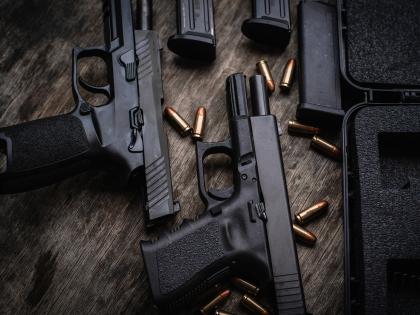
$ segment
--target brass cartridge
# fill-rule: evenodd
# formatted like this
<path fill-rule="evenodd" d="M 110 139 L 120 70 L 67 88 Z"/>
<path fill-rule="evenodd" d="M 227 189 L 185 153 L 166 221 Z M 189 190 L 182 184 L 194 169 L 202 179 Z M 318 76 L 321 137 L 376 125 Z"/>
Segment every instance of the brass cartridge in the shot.
<path fill-rule="evenodd" d="M 316 135 L 312 137 L 311 146 L 321 152 L 330 157 L 337 160 L 341 160 L 341 149 L 333 145 Z"/>
<path fill-rule="evenodd" d="M 200 311 L 201 314 L 205 315 L 210 314 L 211 310 L 212 311 L 219 305 L 223 302 L 227 300 L 231 294 L 231 291 L 229 290 L 225 290 L 221 292 L 220 292 L 216 297 L 203 307 Z"/>
<path fill-rule="evenodd" d="M 293 224 L 293 230 L 297 239 L 302 242 L 308 245 L 312 246 L 316 243 L 317 239 L 315 235 L 311 232 L 295 224 Z"/>
<path fill-rule="evenodd" d="M 201 106 L 197 109 L 195 119 L 192 136 L 193 140 L 200 141 L 202 140 L 204 134 L 206 117 L 206 109 L 202 106 Z"/>
<path fill-rule="evenodd" d="M 301 225 L 304 225 L 323 214 L 328 210 L 329 204 L 326 200 L 322 200 L 317 203 L 306 209 L 296 214 L 295 215 L 295 221 Z"/>
<path fill-rule="evenodd" d="M 290 58 L 292 59 L 289 59 L 284 68 L 282 78 L 280 84 L 280 89 L 282 93 L 286 93 L 290 92 L 290 89 L 293 83 L 294 78 L 294 74 L 296 66 L 296 61 L 294 58 Z"/>
<path fill-rule="evenodd" d="M 185 121 L 185 119 L 180 116 L 173 107 L 167 106 L 164 110 L 164 114 L 166 118 L 170 123 L 180 134 L 183 137 L 191 133 L 192 129 L 190 125 Z"/>
<path fill-rule="evenodd" d="M 234 314 L 221 310 L 216 310 L 215 315 L 232 315 Z"/>
<path fill-rule="evenodd" d="M 249 282 L 243 279 L 237 277 L 233 277 L 235 278 L 232 278 L 232 283 L 238 288 L 250 294 L 255 296 L 259 294 L 260 289 L 256 286 Z"/>
<path fill-rule="evenodd" d="M 268 61 L 262 60 L 256 64 L 256 65 L 258 73 L 264 76 L 266 80 L 266 83 L 267 89 L 270 94 L 274 92 L 275 90 L 275 82 L 273 78 L 267 62 Z"/>
<path fill-rule="evenodd" d="M 242 305 L 255 314 L 262 315 L 269 315 L 269 314 L 268 310 L 253 299 L 247 295 L 244 295 L 241 300 Z"/>
<path fill-rule="evenodd" d="M 289 133 L 296 134 L 298 134 L 306 136 L 311 136 L 316 135 L 320 133 L 320 128 L 302 124 L 294 120 L 289 120 L 288 125 L 288 129 Z"/>

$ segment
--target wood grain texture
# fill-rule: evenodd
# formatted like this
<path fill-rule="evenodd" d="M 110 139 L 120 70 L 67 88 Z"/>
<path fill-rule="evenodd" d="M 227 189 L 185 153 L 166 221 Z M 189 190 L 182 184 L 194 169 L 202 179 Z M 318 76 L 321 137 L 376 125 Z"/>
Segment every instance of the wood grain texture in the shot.
<path fill-rule="evenodd" d="M 91 171 L 44 188 L 21 194 L 0 196 L 0 312 L 6 314 L 38 313 L 67 314 L 158 314 L 152 304 L 139 247 L 139 241 L 159 235 L 159 230 L 146 233 L 137 187 L 124 191 L 113 186 L 109 175 Z M 0 28 L 2 32 L 0 39 L 0 125 L 5 126 L 67 112 L 74 108 L 71 87 L 71 49 L 75 46 L 87 47 L 102 44 L 102 5 L 100 0 L 51 1 L 47 0 L 2 0 L 0 4 Z M 249 76 L 255 72 L 255 63 L 262 58 L 268 60 L 275 78 L 279 80 L 283 66 L 289 57 L 296 57 L 297 43 L 296 0 L 292 0 L 293 35 L 288 48 L 283 52 L 258 47 L 245 38 L 240 31 L 242 21 L 250 15 L 250 1 L 216 0 L 215 5 L 218 48 L 216 63 L 206 66 L 189 63 L 179 59 L 166 49 L 166 41 L 175 30 L 174 0 L 157 0 L 155 4 L 155 28 L 159 31 L 164 48 L 163 57 L 165 104 L 174 106 L 188 121 L 193 122 L 195 108 L 202 104 L 207 108 L 208 120 L 205 141 L 223 140 L 228 134 L 227 116 L 224 90 L 225 78 L 230 74 L 241 71 Z M 289 136 L 286 131 L 281 139 L 292 213 L 296 212 L 324 198 L 331 202 L 329 214 L 308 227 L 320 238 L 315 248 L 298 247 L 308 309 L 312 314 L 337 314 L 343 312 L 343 244 L 341 214 L 341 172 L 339 164 L 309 149 L 309 139 Z M 191 218 L 204 210 L 199 198 L 195 168 L 195 150 L 191 141 L 181 137 L 167 125 L 175 196 L 181 202 L 182 210 L 175 219 L 165 224 L 160 230 L 176 225 L 184 218 Z M 298 88 L 296 83 L 289 96 L 281 96 L 277 90 L 271 98 L 271 107 L 284 131 L 289 119 L 294 118 L 298 99 Z M 227 177 L 225 173 L 213 170 L 212 185 L 222 186 Z M 244 310 L 237 307 L 238 293 L 225 308 L 239 314 L 247 314 Z"/>

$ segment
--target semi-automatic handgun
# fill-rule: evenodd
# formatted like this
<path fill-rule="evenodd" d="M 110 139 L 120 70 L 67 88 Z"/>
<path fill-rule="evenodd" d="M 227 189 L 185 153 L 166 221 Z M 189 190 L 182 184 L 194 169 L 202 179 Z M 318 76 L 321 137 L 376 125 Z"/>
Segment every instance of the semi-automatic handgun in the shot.
<path fill-rule="evenodd" d="M 106 0 L 104 6 L 105 45 L 86 49 L 76 48 L 73 51 L 72 89 L 76 106 L 72 112 L 64 115 L 32 121 L 0 129 L 0 144 L 7 158 L 6 168 L 0 175 L 0 193 L 15 193 L 47 185 L 93 167 L 97 167 L 110 171 L 123 183 L 136 178 L 143 182 L 141 189 L 143 193 L 148 222 L 175 213 L 179 207 L 173 201 L 169 159 L 166 136 L 163 129 L 162 114 L 163 89 L 161 76 L 160 45 L 158 34 L 152 30 L 152 0 L 142 0 L 138 1 L 138 31 L 134 26 L 130 0 Z M 104 61 L 107 67 L 108 84 L 104 86 L 95 86 L 81 79 L 78 72 L 78 63 L 82 58 L 99 57 Z M 92 106 L 81 95 L 79 86 L 90 92 L 102 94 L 108 98 L 108 102 L 101 106 Z"/>
<path fill-rule="evenodd" d="M 206 211 L 195 220 L 186 220 L 174 232 L 164 234 L 156 241 L 143 241 L 141 246 L 152 294 L 156 305 L 166 311 L 184 308 L 200 294 L 234 276 L 248 279 L 261 288 L 273 293 L 277 309 L 275 314 L 306 314 L 306 309 L 290 214 L 288 197 L 279 138 L 279 131 L 276 118 L 270 114 L 269 105 L 264 77 L 258 75 L 251 77 L 250 82 L 253 115 L 249 115 L 248 110 L 245 75 L 235 74 L 228 77 L 226 84 L 227 101 L 230 120 L 230 138 L 221 143 L 208 143 L 198 142 L 196 147 L 199 188 L 201 197 L 206 206 Z M 208 155 L 222 153 L 230 156 L 233 166 L 233 187 L 227 191 L 206 190 L 204 171 L 204 160 Z"/>

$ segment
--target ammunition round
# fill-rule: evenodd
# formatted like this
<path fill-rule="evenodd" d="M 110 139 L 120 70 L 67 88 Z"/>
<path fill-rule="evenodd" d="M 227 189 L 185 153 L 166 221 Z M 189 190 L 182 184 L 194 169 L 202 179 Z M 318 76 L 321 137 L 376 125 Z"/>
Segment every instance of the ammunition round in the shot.
<path fill-rule="evenodd" d="M 247 281 L 237 277 L 233 277 L 235 278 L 232 278 L 232 283 L 238 288 L 246 292 L 255 296 L 258 295 L 258 294 L 260 290 L 258 287 Z"/>
<path fill-rule="evenodd" d="M 221 310 L 216 310 L 215 315 L 232 315 L 234 314 Z"/>
<path fill-rule="evenodd" d="M 292 59 L 289 59 L 284 68 L 282 78 L 280 84 L 280 89 L 282 93 L 288 93 L 293 83 L 294 78 L 294 74 L 296 66 L 296 61 L 294 58 L 290 58 Z"/>
<path fill-rule="evenodd" d="M 307 136 L 311 136 L 316 135 L 320 133 L 320 128 L 302 124 L 294 120 L 289 120 L 288 125 L 288 129 L 289 133 L 299 134 Z"/>
<path fill-rule="evenodd" d="M 311 232 L 295 224 L 293 224 L 293 230 L 297 239 L 302 242 L 308 245 L 312 246 L 316 243 L 317 239 L 315 235 Z"/>
<path fill-rule="evenodd" d="M 255 314 L 262 315 L 269 315 L 269 314 L 268 310 L 261 305 L 253 299 L 247 295 L 244 295 L 241 300 L 242 305 Z"/>
<path fill-rule="evenodd" d="M 192 130 L 191 126 L 186 122 L 184 118 L 181 117 L 173 107 L 167 106 L 164 110 L 164 114 L 166 118 L 170 123 L 180 134 L 183 137 L 189 134 Z"/>
<path fill-rule="evenodd" d="M 341 158 L 341 149 L 333 145 L 319 137 L 319 136 L 315 135 L 312 139 L 311 144 L 312 147 L 325 154 L 330 157 L 335 158 L 333 159 L 340 160 Z"/>
<path fill-rule="evenodd" d="M 206 109 L 202 106 L 201 106 L 197 109 L 195 119 L 192 136 L 193 140 L 200 141 L 202 140 L 204 134 L 206 117 Z"/>
<path fill-rule="evenodd" d="M 304 225 L 323 214 L 328 210 L 329 204 L 326 200 L 322 200 L 320 201 L 314 205 L 296 214 L 295 215 L 295 221 L 301 225 Z"/>
<path fill-rule="evenodd" d="M 273 78 L 267 62 L 267 61 L 264 60 L 260 60 L 256 65 L 258 73 L 264 76 L 266 80 L 266 83 L 267 89 L 270 94 L 274 92 L 275 90 L 275 82 Z"/>
<path fill-rule="evenodd" d="M 210 313 L 212 311 L 219 305 L 223 302 L 228 299 L 231 294 L 231 291 L 229 290 L 225 290 L 220 293 L 212 300 L 201 309 L 200 312 L 201 314 L 206 315 Z"/>

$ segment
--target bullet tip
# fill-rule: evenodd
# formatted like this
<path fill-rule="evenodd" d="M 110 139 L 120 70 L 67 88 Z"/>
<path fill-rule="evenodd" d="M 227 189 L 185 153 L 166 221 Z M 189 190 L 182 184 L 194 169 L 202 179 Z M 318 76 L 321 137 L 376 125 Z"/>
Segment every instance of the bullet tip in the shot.
<path fill-rule="evenodd" d="M 267 88 L 270 94 L 274 92 L 275 90 L 275 85 L 274 81 L 267 81 Z"/>
<path fill-rule="evenodd" d="M 223 291 L 220 295 L 221 297 L 226 298 L 230 296 L 231 295 L 231 291 L 230 290 L 227 290 Z"/>

